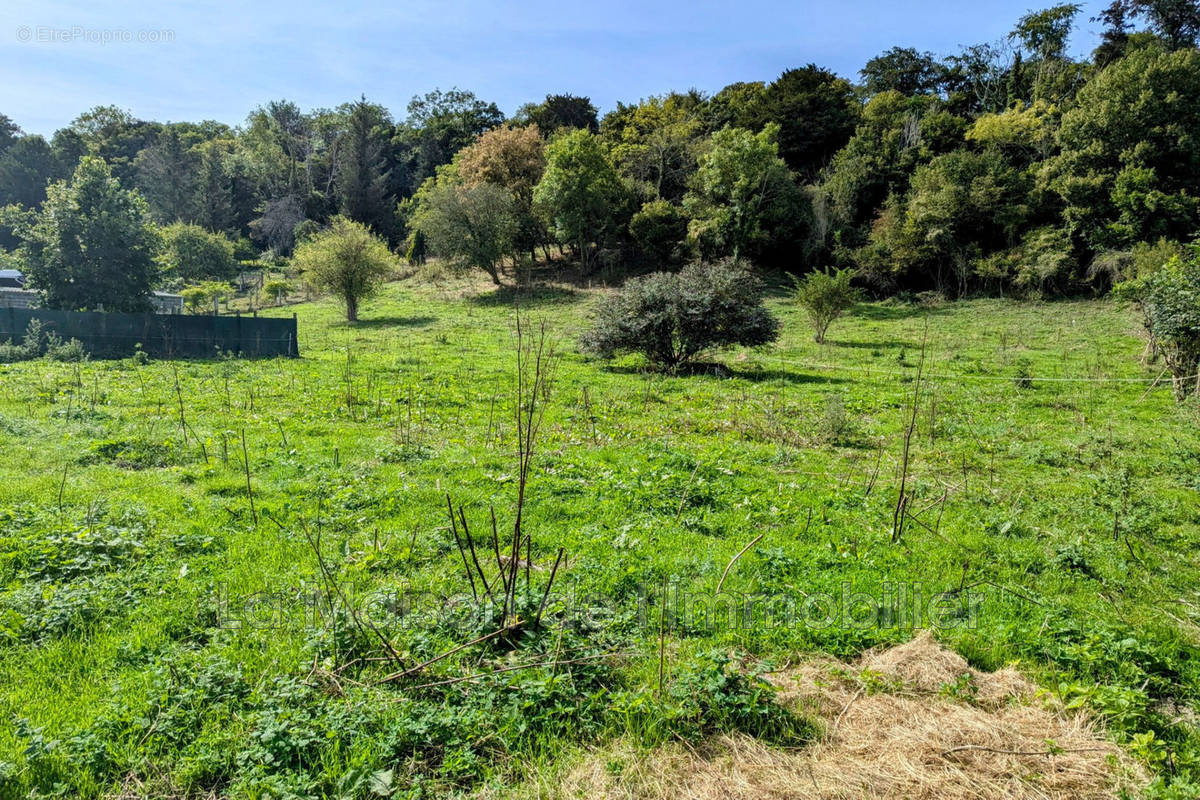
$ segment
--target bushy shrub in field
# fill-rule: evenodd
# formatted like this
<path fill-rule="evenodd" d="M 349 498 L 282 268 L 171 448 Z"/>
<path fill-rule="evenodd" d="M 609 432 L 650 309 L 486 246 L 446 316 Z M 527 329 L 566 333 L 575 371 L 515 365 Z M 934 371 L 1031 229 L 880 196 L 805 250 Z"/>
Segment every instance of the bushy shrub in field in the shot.
<path fill-rule="evenodd" d="M 398 269 L 398 262 L 383 239 L 375 234 L 366 226 L 340 215 L 331 220 L 329 227 L 298 245 L 293 260 L 295 267 L 303 272 L 308 285 L 319 291 L 328 291 L 341 301 L 345 309 L 347 322 L 357 321 L 360 303 L 374 294 L 382 283 Z"/>
<path fill-rule="evenodd" d="M 291 285 L 288 281 L 280 279 L 274 279 L 265 282 L 261 290 L 269 297 L 270 297 L 275 305 L 280 305 L 292 289 Z"/>
<path fill-rule="evenodd" d="M 230 284 L 220 281 L 206 281 L 197 285 L 184 288 L 180 292 L 187 310 L 193 314 L 206 314 L 213 310 L 214 304 L 228 299 L 231 289 Z"/>
<path fill-rule="evenodd" d="M 1200 384 L 1196 376 L 1200 373 L 1200 244 L 1192 246 L 1188 259 L 1174 259 L 1165 268 L 1146 279 L 1142 300 L 1150 330 L 1172 376 L 1177 398 L 1181 399 L 1196 391 Z"/>
<path fill-rule="evenodd" d="M 762 305 L 762 284 L 755 276 L 731 261 L 691 264 L 677 273 L 658 272 L 628 281 L 622 290 L 606 298 L 597 309 L 593 327 L 583 335 L 581 345 L 586 352 L 605 358 L 621 353 L 642 353 L 655 367 L 673 370 L 711 348 L 732 345 L 758 346 L 776 341 L 781 323 Z"/>
<path fill-rule="evenodd" d="M 841 316 L 859 300 L 859 293 L 851 284 L 852 272 L 848 269 L 825 271 L 815 271 L 795 280 L 795 299 L 806 311 L 814 331 L 814 340 L 819 343 L 824 342 L 826 332 L 831 323 Z"/>

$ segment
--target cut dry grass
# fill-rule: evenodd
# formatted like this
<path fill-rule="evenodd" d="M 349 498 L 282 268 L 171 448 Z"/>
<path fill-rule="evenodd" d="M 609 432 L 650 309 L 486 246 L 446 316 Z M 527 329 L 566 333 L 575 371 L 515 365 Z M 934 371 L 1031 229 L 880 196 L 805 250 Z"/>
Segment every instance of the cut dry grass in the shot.
<path fill-rule="evenodd" d="M 593 752 L 563 774 L 530 788 L 529 796 L 544 798 L 692 798 L 737 800 L 759 798 L 822 800 L 905 798 L 912 800 L 991 800 L 995 798 L 1083 800 L 1108 798 L 1145 784 L 1145 772 L 1113 745 L 1093 719 L 1036 698 L 1033 687 L 1013 668 L 990 673 L 973 670 L 960 656 L 939 646 L 926 634 L 902 646 L 866 654 L 854 666 L 834 661 L 810 662 L 774 676 L 782 702 L 820 716 L 826 723 L 825 737 L 812 747 L 792 751 L 775 749 L 744 735 L 723 735 L 698 748 L 676 743 L 645 752 L 625 740 Z"/>

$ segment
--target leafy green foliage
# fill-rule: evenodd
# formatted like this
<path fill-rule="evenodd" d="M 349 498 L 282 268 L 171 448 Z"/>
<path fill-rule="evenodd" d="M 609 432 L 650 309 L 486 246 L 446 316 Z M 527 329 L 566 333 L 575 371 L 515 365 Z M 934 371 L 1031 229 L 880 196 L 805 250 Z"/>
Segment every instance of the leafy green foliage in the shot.
<path fill-rule="evenodd" d="M 629 196 L 626 188 L 604 152 L 596 136 L 583 128 L 558 135 L 546 146 L 546 168 L 533 193 L 534 206 L 546 221 L 556 239 L 575 248 L 586 267 L 592 243 L 601 243 L 618 232 L 628 219 L 626 208 Z"/>
<path fill-rule="evenodd" d="M 519 223 L 515 202 L 508 190 L 493 183 L 483 182 L 464 184 L 452 169 L 442 169 L 436 179 L 429 179 L 416 196 L 418 206 L 411 223 L 428 244 L 430 251 L 447 258 L 458 267 L 481 269 L 499 286 L 502 260 L 513 252 Z"/>
<path fill-rule="evenodd" d="M 73 338 L 64 342 L 53 330 L 47 330 L 40 319 L 32 319 L 27 325 L 20 344 L 15 344 L 10 340 L 0 344 L 0 362 L 24 361 L 43 357 L 53 361 L 70 362 L 79 362 L 87 359 L 88 355 L 81 342 Z"/>
<path fill-rule="evenodd" d="M 676 262 L 680 259 L 681 251 L 685 245 L 688 231 L 688 221 L 682 209 L 664 200 L 648 202 L 632 217 L 629 226 L 630 234 L 642 251 L 653 263 L 664 265 Z"/>
<path fill-rule="evenodd" d="M 237 274 L 238 266 L 234 258 L 233 244 L 224 235 L 211 233 L 196 225 L 181 222 L 177 222 L 163 228 L 161 234 L 163 247 L 159 256 L 160 262 L 171 277 L 190 283 L 208 280 L 230 280 Z"/>
<path fill-rule="evenodd" d="M 16 204 L 35 209 L 45 198 L 47 183 L 62 175 L 63 166 L 51 147 L 42 136 L 30 135 L 17 138 L 0 153 L 0 206 Z"/>
<path fill-rule="evenodd" d="M 886 52 L 869 60 L 860 72 L 864 87 L 871 95 L 893 91 L 908 96 L 918 94 L 934 94 L 943 81 L 945 68 L 937 61 L 933 54 L 903 47 L 894 47 Z"/>
<path fill-rule="evenodd" d="M 855 130 L 859 107 L 854 90 L 849 82 L 828 70 L 810 64 L 800 68 L 786 70 L 764 90 L 758 112 L 765 123 L 778 125 L 779 154 L 790 169 L 807 178 L 815 176 L 846 143 Z"/>
<path fill-rule="evenodd" d="M 375 292 L 384 279 L 397 270 L 398 262 L 385 243 L 365 226 L 343 217 L 337 217 L 332 220 L 329 228 L 299 246 L 293 262 L 304 273 L 305 279 L 313 288 L 331 292 L 344 304 L 347 321 L 356 321 L 360 302 Z"/>
<path fill-rule="evenodd" d="M 136 193 L 124 190 L 105 162 L 91 156 L 81 161 L 70 181 L 51 185 L 42 210 L 31 224 L 18 230 L 32 288 L 38 289 L 47 307 L 71 310 L 104 308 L 109 311 L 139 311 L 149 309 L 149 297 L 158 276 L 153 259 L 159 242 L 150 228 L 146 204 Z"/>
<path fill-rule="evenodd" d="M 1060 135 L 1061 155 L 1049 164 L 1052 187 L 1066 205 L 1062 215 L 1070 230 L 1097 250 L 1131 246 L 1134 242 L 1164 237 L 1182 240 L 1193 235 L 1200 224 L 1200 174 L 1192 166 L 1200 157 L 1200 143 L 1184 132 L 1200 126 L 1200 52 L 1188 50 L 1166 53 L 1152 47 L 1132 53 L 1097 75 L 1080 90 L 1078 104 L 1063 116 Z"/>
<path fill-rule="evenodd" d="M 232 291 L 229 283 L 218 281 L 206 281 L 197 285 L 186 287 L 180 291 L 186 309 L 193 314 L 199 314 L 214 313 L 222 300 L 227 300 Z"/>
<path fill-rule="evenodd" d="M 815 271 L 795 279 L 795 299 L 806 311 L 814 331 L 814 340 L 818 343 L 823 343 L 829 326 L 860 300 L 860 292 L 850 285 L 854 273 L 848 269 Z"/>
<path fill-rule="evenodd" d="M 807 199 L 793 181 L 785 163 L 778 155 L 778 127 L 771 123 L 758 135 L 744 129 L 726 128 L 714 134 L 708 151 L 702 158 L 691 189 L 684 199 L 684 206 L 692 218 L 689 228 L 689 236 L 707 259 L 728 255 L 736 259 L 770 255 L 773 248 L 784 241 L 793 241 L 806 227 L 810 212 Z"/>
<path fill-rule="evenodd" d="M 653 366 L 674 370 L 711 348 L 733 345 L 757 346 L 776 341 L 781 323 L 762 305 L 762 284 L 744 269 L 730 262 L 689 264 L 678 273 L 656 273 L 627 281 L 623 288 L 603 300 L 596 312 L 594 325 L 584 336 L 581 343 L 585 351 L 607 358 L 622 352 L 642 353 Z"/>
<path fill-rule="evenodd" d="M 342 109 L 345 120 L 345 130 L 340 138 L 335 173 L 340 212 L 345 216 L 369 227 L 378 235 L 390 238 L 395 228 L 394 208 L 387 197 L 391 177 L 387 157 L 392 126 L 390 115 L 380 106 L 368 103 L 364 97 Z"/>
<path fill-rule="evenodd" d="M 520 122 L 534 126 L 549 137 L 563 129 L 584 129 L 596 134 L 598 127 L 597 110 L 588 97 L 584 97 L 567 94 L 550 94 L 539 104 L 530 103 L 518 110 L 517 117 Z"/>
<path fill-rule="evenodd" d="M 785 709 L 774 700 L 775 689 L 758 675 L 740 671 L 728 655 L 720 651 L 712 651 L 703 654 L 676 677 L 670 688 L 671 697 L 677 704 L 672 722 L 688 739 L 696 740 L 708 734 L 736 730 L 775 744 L 795 746 L 812 740 L 817 732 L 813 723 Z"/>
<path fill-rule="evenodd" d="M 1172 374 L 1176 395 L 1180 400 L 1200 388 L 1200 245 L 1193 244 L 1187 259 L 1174 259 L 1158 271 L 1145 278 L 1138 293 L 1144 310 L 1148 329 Z"/>

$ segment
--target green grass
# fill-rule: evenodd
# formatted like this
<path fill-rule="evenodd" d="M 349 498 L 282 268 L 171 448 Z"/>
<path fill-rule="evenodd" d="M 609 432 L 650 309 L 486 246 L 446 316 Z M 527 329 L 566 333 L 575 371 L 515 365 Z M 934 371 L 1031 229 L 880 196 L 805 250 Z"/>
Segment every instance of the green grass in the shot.
<path fill-rule="evenodd" d="M 1104 714 L 1113 734 L 1183 797 L 1200 772 L 1200 735 L 1179 720 L 1200 694 L 1195 645 L 1200 608 L 1195 552 L 1200 540 L 1200 419 L 1195 406 L 1176 407 L 1165 384 L 1146 391 L 1158 368 L 1140 366 L 1134 314 L 1107 302 L 968 301 L 929 310 L 897 302 L 864 304 L 814 345 L 801 311 L 780 295 L 769 302 L 785 323 L 782 341 L 767 351 L 717 353 L 712 367 L 684 377 L 647 374 L 633 357 L 608 366 L 583 359 L 572 345 L 596 293 L 562 289 L 520 298 L 531 321 L 545 320 L 560 353 L 530 479 L 524 525 L 534 553 L 532 612 L 559 546 L 566 552 L 548 617 L 557 623 L 461 651 L 405 681 L 373 685 L 395 667 L 347 615 L 317 626 L 292 617 L 278 630 L 222 627 L 223 600 L 265 591 L 309 598 L 324 585 L 304 528 L 322 533 L 322 551 L 347 595 L 409 591 L 471 596 L 446 516 L 446 494 L 463 506 L 485 563 L 490 556 L 488 507 L 510 531 L 516 498 L 514 297 L 453 283 L 431 286 L 413 280 L 391 285 L 348 326 L 329 300 L 266 313 L 299 313 L 302 359 L 269 361 L 22 363 L 0 368 L 0 796 L 99 796 L 142 784 L 147 796 L 213 792 L 234 797 L 436 796 L 510 781 L 580 745 L 631 733 L 647 744 L 733 726 L 776 740 L 804 740 L 811 723 L 777 717 L 762 687 L 713 656 L 715 650 L 765 665 L 814 651 L 844 656 L 913 635 L 903 624 L 703 626 L 689 613 L 666 630 L 664 691 L 658 692 L 658 596 L 709 597 L 732 558 L 760 533 L 764 537 L 729 570 L 725 592 L 750 597 L 883 592 L 886 585 L 913 584 L 923 595 L 969 589 L 979 601 L 975 627 L 955 616 L 937 636 L 984 669 L 1015 662 L 1054 695 Z M 462 610 L 440 614 L 378 614 L 405 664 L 420 662 L 491 629 Z M 891 543 L 901 455 L 924 340 L 926 350 L 907 481 L 921 519 Z M 515 664 L 567 659 L 587 661 L 512 671 L 434 688 L 418 685 Z M 240 446 L 244 431 L 257 525 L 252 517 Z"/>

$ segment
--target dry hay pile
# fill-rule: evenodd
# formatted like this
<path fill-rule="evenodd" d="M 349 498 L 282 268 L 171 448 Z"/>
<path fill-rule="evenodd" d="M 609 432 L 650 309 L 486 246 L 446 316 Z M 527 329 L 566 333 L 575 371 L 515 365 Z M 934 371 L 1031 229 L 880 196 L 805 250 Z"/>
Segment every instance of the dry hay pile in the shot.
<path fill-rule="evenodd" d="M 697 749 L 681 743 L 643 753 L 623 741 L 590 755 L 574 768 L 533 793 L 538 797 L 759 799 L 842 800 L 852 798 L 931 800 L 989 800 L 993 798 L 1084 800 L 1115 797 L 1122 788 L 1136 788 L 1147 780 L 1142 770 L 1106 739 L 1096 723 L 1081 713 L 1069 713 L 1034 698 L 1034 688 L 1011 668 L 989 673 L 972 670 L 961 656 L 940 647 L 926 634 L 902 646 L 866 654 L 855 666 L 837 662 L 810 663 L 774 676 L 782 703 L 824 719 L 825 737 L 811 746 L 793 751 L 774 749 L 741 734 L 724 736 Z"/>

